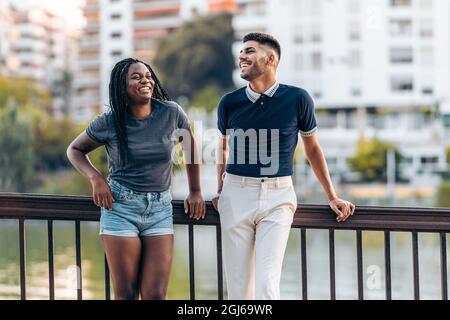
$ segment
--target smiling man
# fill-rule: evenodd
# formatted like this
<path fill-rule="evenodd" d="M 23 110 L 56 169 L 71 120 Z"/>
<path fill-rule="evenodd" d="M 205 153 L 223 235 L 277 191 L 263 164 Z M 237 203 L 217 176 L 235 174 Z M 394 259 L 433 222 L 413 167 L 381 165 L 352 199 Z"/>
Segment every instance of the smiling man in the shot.
<path fill-rule="evenodd" d="M 280 299 L 279 286 L 283 259 L 290 229 L 297 206 L 297 199 L 291 178 L 294 152 L 298 142 L 298 133 L 301 134 L 306 154 L 315 174 L 327 195 L 331 209 L 336 213 L 338 222 L 343 222 L 354 213 L 355 207 L 352 203 L 338 198 L 331 181 L 324 155 L 316 135 L 317 128 L 313 101 L 308 93 L 300 88 L 278 83 L 276 77 L 276 72 L 281 56 L 281 49 L 278 41 L 270 35 L 261 33 L 250 33 L 243 38 L 243 47 L 239 55 L 240 77 L 248 81 L 247 86 L 225 95 L 221 100 L 218 107 L 218 128 L 222 135 L 219 140 L 217 172 L 218 176 L 218 194 L 213 200 L 213 204 L 220 214 L 222 233 L 225 272 L 229 299 Z"/>

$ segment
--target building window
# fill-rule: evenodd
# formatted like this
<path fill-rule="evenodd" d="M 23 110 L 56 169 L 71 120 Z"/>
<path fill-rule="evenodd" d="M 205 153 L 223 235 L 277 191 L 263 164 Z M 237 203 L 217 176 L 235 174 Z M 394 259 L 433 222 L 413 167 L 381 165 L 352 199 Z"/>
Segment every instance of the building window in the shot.
<path fill-rule="evenodd" d="M 297 71 L 303 71 L 304 69 L 304 57 L 303 53 L 296 53 L 294 57 L 294 70 Z"/>
<path fill-rule="evenodd" d="M 349 64 L 351 68 L 357 68 L 361 66 L 361 54 L 360 50 L 352 50 L 350 51 Z"/>
<path fill-rule="evenodd" d="M 114 32 L 112 33 L 111 34 L 111 38 L 116 39 L 121 38 L 122 36 L 121 32 Z"/>
<path fill-rule="evenodd" d="M 361 93 L 361 88 L 357 87 L 352 87 L 350 90 L 351 97 L 352 96 L 357 97 L 361 96 L 362 92 Z"/>
<path fill-rule="evenodd" d="M 352 41 L 357 41 L 361 39 L 361 24 L 358 22 L 354 22 L 356 21 L 349 23 L 349 39 Z"/>
<path fill-rule="evenodd" d="M 311 30 L 311 41 L 314 43 L 320 43 L 322 40 L 321 30 L 320 25 L 312 25 Z"/>
<path fill-rule="evenodd" d="M 391 48 L 390 51 L 390 59 L 391 63 L 398 64 L 409 64 L 413 62 L 413 49 L 410 47 L 400 47 L 396 48 Z"/>
<path fill-rule="evenodd" d="M 421 91 L 423 95 L 433 95 L 434 92 L 433 77 L 432 75 L 422 75 L 421 78 Z"/>
<path fill-rule="evenodd" d="M 412 5 L 412 0 L 390 0 L 390 5 L 393 7 L 411 7 Z"/>
<path fill-rule="evenodd" d="M 389 23 L 389 31 L 391 36 L 411 36 L 412 34 L 412 21 L 409 19 L 391 19 Z"/>
<path fill-rule="evenodd" d="M 304 41 L 304 32 L 302 26 L 296 26 L 293 33 L 293 37 L 294 43 L 298 44 L 302 44 Z"/>
<path fill-rule="evenodd" d="M 115 50 L 111 52 L 111 56 L 114 57 L 121 57 L 122 55 L 122 51 L 118 50 Z"/>
<path fill-rule="evenodd" d="M 431 87 L 423 87 L 422 90 L 422 94 L 425 95 L 433 95 L 434 91 L 435 90 Z"/>
<path fill-rule="evenodd" d="M 120 20 L 121 18 L 121 14 L 119 13 L 113 13 L 112 15 L 111 13 L 111 17 L 110 15 L 111 20 Z"/>
<path fill-rule="evenodd" d="M 394 92 L 409 92 L 413 91 L 413 86 L 414 88 L 413 81 L 413 77 L 409 75 L 403 75 L 399 76 L 392 76 L 391 79 L 391 90 Z"/>
<path fill-rule="evenodd" d="M 312 69 L 315 70 L 321 70 L 322 68 L 322 53 L 320 52 L 313 52 L 311 57 L 312 59 Z"/>
<path fill-rule="evenodd" d="M 432 38 L 433 36 L 433 21 L 430 19 L 424 19 L 420 21 L 420 26 L 419 33 L 421 38 Z"/>

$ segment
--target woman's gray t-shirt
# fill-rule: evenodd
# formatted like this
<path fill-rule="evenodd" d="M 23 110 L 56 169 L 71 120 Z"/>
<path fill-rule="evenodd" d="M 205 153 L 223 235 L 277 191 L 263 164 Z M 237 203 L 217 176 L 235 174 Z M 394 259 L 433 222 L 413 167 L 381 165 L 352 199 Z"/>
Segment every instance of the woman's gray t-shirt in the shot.
<path fill-rule="evenodd" d="M 86 134 L 95 141 L 105 145 L 108 157 L 109 178 L 115 180 L 129 189 L 139 192 L 161 192 L 169 189 L 171 183 L 172 169 L 172 152 L 175 146 L 176 137 L 183 133 L 177 129 L 189 130 L 189 124 L 187 116 L 181 107 L 176 102 L 152 99 L 152 112 L 148 117 L 140 119 L 135 118 L 128 114 L 126 121 L 128 140 L 128 157 L 126 165 L 122 165 L 119 160 L 119 152 L 113 117 L 110 111 L 100 115 L 90 123 L 86 129 Z"/>

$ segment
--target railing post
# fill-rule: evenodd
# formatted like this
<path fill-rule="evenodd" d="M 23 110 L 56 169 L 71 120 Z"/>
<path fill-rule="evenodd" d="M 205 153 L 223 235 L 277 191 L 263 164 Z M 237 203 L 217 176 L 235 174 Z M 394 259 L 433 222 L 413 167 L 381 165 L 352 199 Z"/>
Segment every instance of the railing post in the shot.
<path fill-rule="evenodd" d="M 54 274 L 54 263 L 53 234 L 53 220 L 49 219 L 47 227 L 48 231 L 48 255 L 49 277 L 49 299 L 54 301 L 55 297 Z"/>
<path fill-rule="evenodd" d="M 392 300 L 392 296 L 391 277 L 391 261 L 390 240 L 390 232 L 385 230 L 384 234 L 384 238 L 385 260 L 385 276 L 386 296 L 386 300 Z"/>
<path fill-rule="evenodd" d="M 448 294 L 447 275 L 447 254 L 446 249 L 447 251 L 446 240 L 446 235 L 445 231 L 440 233 L 441 255 L 441 282 L 442 300 L 448 300 Z"/>
<path fill-rule="evenodd" d="M 358 299 L 360 300 L 364 300 L 364 284 L 363 263 L 363 257 L 362 236 L 362 231 L 357 229 L 356 233 L 357 237 L 357 267 L 358 289 Z"/>
<path fill-rule="evenodd" d="M 412 239 L 413 259 L 413 267 L 414 287 L 414 299 L 416 300 L 420 300 L 420 291 L 419 270 L 419 264 L 418 243 L 418 234 L 416 231 L 412 232 Z"/>
<path fill-rule="evenodd" d="M 82 288 L 82 270 L 81 249 L 81 240 L 80 225 L 80 221 L 76 219 L 75 223 L 76 253 L 76 258 L 77 272 L 76 276 L 77 286 L 77 300 L 81 300 L 83 299 Z"/>
<path fill-rule="evenodd" d="M 26 249 L 25 228 L 25 222 L 24 218 L 20 218 L 19 221 L 19 239 L 20 261 L 20 290 L 21 300 L 26 300 Z"/>
<path fill-rule="evenodd" d="M 219 300 L 223 300 L 223 271 L 222 252 L 222 248 L 221 229 L 220 225 L 216 225 L 216 233 L 217 259 L 217 263 L 218 283 L 218 298 Z"/>
<path fill-rule="evenodd" d="M 335 263 L 335 236 L 334 229 L 330 229 L 329 232 L 329 251 L 330 273 L 330 299 L 332 300 L 336 300 L 336 284 Z"/>
<path fill-rule="evenodd" d="M 307 276 L 307 254 L 306 249 L 307 251 L 306 240 L 306 230 L 305 228 L 301 228 L 301 256 L 302 276 L 302 299 L 307 301 L 308 297 Z"/>
<path fill-rule="evenodd" d="M 109 300 L 111 299 L 110 284 L 110 274 L 109 267 L 106 255 L 104 257 L 105 276 L 105 300 Z"/>
<path fill-rule="evenodd" d="M 189 271 L 190 291 L 190 298 L 191 300 L 195 300 L 195 278 L 194 265 L 195 267 L 194 260 L 194 228 L 192 224 L 189 224 L 188 228 L 189 244 Z"/>

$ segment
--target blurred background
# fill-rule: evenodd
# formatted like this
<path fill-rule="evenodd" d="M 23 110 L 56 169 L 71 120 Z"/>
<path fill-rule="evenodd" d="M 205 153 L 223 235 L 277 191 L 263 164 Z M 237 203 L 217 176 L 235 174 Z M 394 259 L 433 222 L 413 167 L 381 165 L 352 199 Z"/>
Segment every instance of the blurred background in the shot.
<path fill-rule="evenodd" d="M 216 107 L 221 95 L 246 84 L 238 77 L 237 58 L 243 35 L 253 31 L 268 32 L 278 38 L 282 47 L 282 57 L 278 75 L 279 82 L 304 87 L 314 97 L 319 128 L 318 135 L 325 152 L 333 180 L 340 195 L 361 205 L 450 207 L 450 0 L 63 0 L 32 0 L 24 1 L 0 0 L 0 192 L 12 192 L 90 195 L 90 186 L 68 163 L 64 152 L 68 145 L 96 115 L 107 109 L 109 76 L 114 63 L 125 57 L 139 58 L 152 65 L 172 98 L 181 104 L 193 122 L 201 125 L 204 130 L 216 127 Z M 0 222 L 0 265 L 0 297 L 17 297 L 16 249 L 10 249 L 16 238 L 15 222 Z M 296 149 L 294 179 L 299 201 L 303 203 L 326 203 L 326 199 L 307 162 L 301 145 Z M 43 297 L 39 283 L 45 268 L 40 257 L 46 253 L 44 226 L 31 223 L 28 227 L 34 246 L 29 249 L 29 275 L 35 282 L 35 298 Z M 82 258 L 92 265 L 91 278 L 93 299 L 101 294 L 101 270 L 97 267 L 102 251 L 96 235 L 98 226 L 86 224 L 84 236 L 90 239 L 83 252 L 93 254 Z M 294 298 L 300 294 L 298 266 L 298 235 L 294 234 L 287 251 L 283 298 Z M 55 244 L 60 253 L 62 279 L 65 279 L 73 257 L 71 227 L 60 223 L 61 242 Z M 202 168 L 202 184 L 205 198 L 210 199 L 216 191 L 215 166 L 206 160 Z M 187 297 L 186 268 L 175 268 L 171 282 L 171 297 Z M 206 279 L 199 280 L 200 296 L 213 297 L 214 262 L 201 263 Z M 175 168 L 172 191 L 175 199 L 181 199 L 188 193 L 185 171 Z M 312 272 L 312 297 L 326 298 L 327 290 L 319 267 Z M 102 147 L 90 156 L 98 168 L 107 176 L 106 153 Z M 366 239 L 370 260 L 383 253 L 377 235 Z M 185 261 L 185 230 L 179 226 L 176 261 Z M 342 277 L 342 297 L 354 297 L 356 279 Z M 326 251 L 327 235 L 309 230 L 311 244 Z M 436 237 L 423 240 L 428 261 L 434 261 Z M 338 267 L 353 270 L 355 257 L 344 255 Z M 399 256 L 408 254 L 408 242 L 399 235 L 397 245 Z M 425 297 L 433 297 L 433 279 L 427 279 L 422 287 Z M 342 231 L 342 251 L 353 244 L 353 236 Z M 411 287 L 405 287 L 398 281 L 398 297 L 409 297 Z M 407 267 L 398 265 L 398 279 L 408 276 Z M 308 261 L 322 262 L 321 250 L 312 250 L 316 253 Z M 199 241 L 199 252 L 208 252 L 208 241 Z M 70 297 L 70 291 L 62 284 L 60 298 Z M 195 234 L 207 240 L 209 230 Z M 431 274 L 437 270 L 437 266 L 423 267 Z M 370 291 L 376 299 L 381 293 L 377 290 Z"/>

